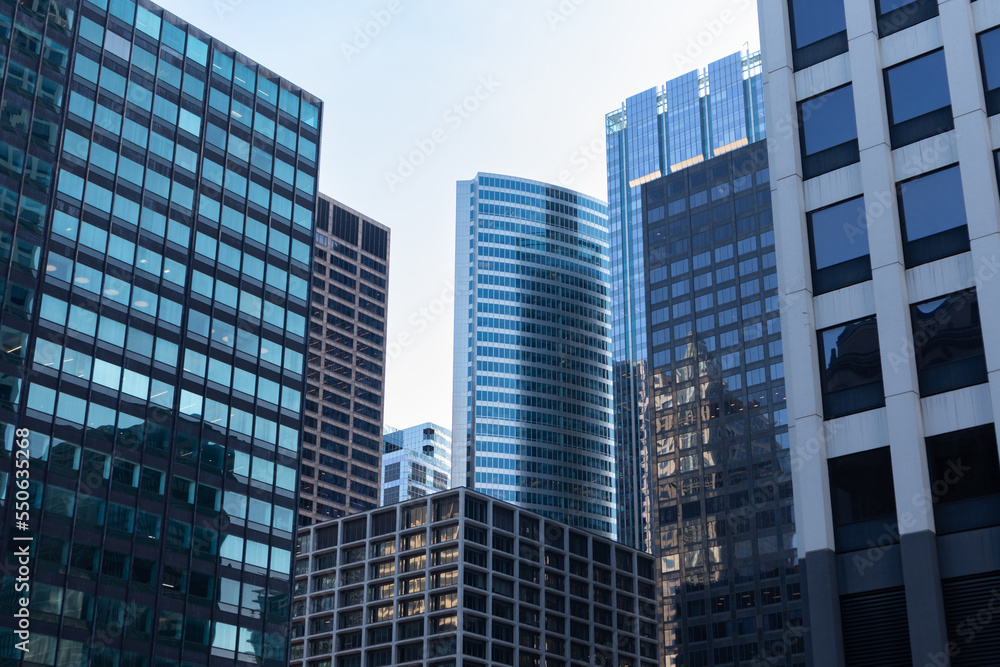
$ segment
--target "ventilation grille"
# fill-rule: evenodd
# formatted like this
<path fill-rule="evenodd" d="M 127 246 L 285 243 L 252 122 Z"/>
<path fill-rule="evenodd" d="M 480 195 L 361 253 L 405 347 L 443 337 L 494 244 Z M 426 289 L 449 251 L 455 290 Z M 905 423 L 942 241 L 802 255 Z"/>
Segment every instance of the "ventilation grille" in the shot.
<path fill-rule="evenodd" d="M 949 639 L 955 649 L 952 659 L 952 667 L 996 667 L 1000 662 L 1000 571 L 989 574 L 943 581 L 942 583 Z"/>
<path fill-rule="evenodd" d="M 904 591 L 902 587 L 842 597 L 841 603 L 846 663 L 852 667 L 911 667 L 911 657 L 906 606 Z"/>

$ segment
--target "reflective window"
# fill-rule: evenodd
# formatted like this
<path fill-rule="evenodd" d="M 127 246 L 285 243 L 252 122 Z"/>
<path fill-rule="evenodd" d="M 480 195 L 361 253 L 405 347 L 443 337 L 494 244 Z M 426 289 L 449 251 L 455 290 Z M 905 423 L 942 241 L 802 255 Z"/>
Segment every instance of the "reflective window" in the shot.
<path fill-rule="evenodd" d="M 866 211 L 863 196 L 808 213 L 808 220 L 813 268 L 813 290 L 816 295 L 871 279 Z"/>
<path fill-rule="evenodd" d="M 818 332 L 820 357 L 820 365 L 825 419 L 829 419 L 884 406 L 884 398 L 877 326 L 875 318 L 867 318 Z"/>
<path fill-rule="evenodd" d="M 978 35 L 980 61 L 984 86 L 986 97 L 987 111 L 989 115 L 1000 113 L 1000 28 L 996 28 Z"/>
<path fill-rule="evenodd" d="M 906 265 L 910 267 L 969 250 L 969 240 L 966 225 L 966 216 L 959 165 L 950 167 L 918 177 L 897 185 L 897 191 L 904 242 L 904 254 Z"/>
<path fill-rule="evenodd" d="M 945 63 L 944 50 L 939 50 L 885 70 L 885 85 L 890 127 L 890 136 L 892 147 L 897 148 L 954 128 Z"/>
<path fill-rule="evenodd" d="M 834 458 L 828 461 L 830 481 L 830 493 L 836 548 L 840 553 L 870 548 L 870 544 L 886 545 L 898 542 L 898 532 L 890 529 L 895 526 L 896 511 L 890 451 L 888 446 L 857 454 Z"/>
<path fill-rule="evenodd" d="M 937 0 L 875 0 L 875 4 L 878 15 L 878 22 L 879 36 L 884 37 L 932 18 L 938 15 L 938 5 Z"/>
<path fill-rule="evenodd" d="M 850 84 L 799 103 L 798 108 L 803 170 L 803 176 L 807 179 L 859 161 L 859 154 L 852 85 Z"/>
<path fill-rule="evenodd" d="M 935 491 L 934 500 L 935 526 L 938 535 L 994 526 L 1000 522 L 1000 473 L 995 426 L 989 425 L 926 438 L 931 488 Z"/>
<path fill-rule="evenodd" d="M 975 289 L 911 306 L 911 319 L 913 330 L 916 362 L 921 397 L 987 382 L 987 373 L 977 295 Z"/>
<path fill-rule="evenodd" d="M 801 69 L 848 51 L 846 21 L 843 0 L 790 0 L 789 7 L 792 34 L 793 62 L 795 69 Z"/>

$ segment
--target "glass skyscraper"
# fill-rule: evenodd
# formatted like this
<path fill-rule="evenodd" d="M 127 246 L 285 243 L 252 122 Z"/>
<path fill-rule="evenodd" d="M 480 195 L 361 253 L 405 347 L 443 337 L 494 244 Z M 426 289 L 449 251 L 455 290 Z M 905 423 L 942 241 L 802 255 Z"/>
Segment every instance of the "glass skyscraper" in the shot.
<path fill-rule="evenodd" d="M 452 454 L 450 430 L 429 422 L 403 429 L 394 429 L 387 426 L 383 439 L 381 505 L 389 505 L 451 488 L 451 460 Z"/>
<path fill-rule="evenodd" d="M 611 241 L 614 394 L 619 539 L 625 544 L 649 551 L 652 537 L 649 481 L 651 476 L 647 347 L 641 196 L 642 184 L 766 137 L 765 130 L 759 54 L 734 54 L 710 64 L 707 69 L 693 71 L 667 82 L 663 87 L 650 89 L 628 98 L 620 109 L 606 116 L 610 237 Z"/>
<path fill-rule="evenodd" d="M 613 449 L 607 208 L 603 202 L 570 190 L 530 180 L 480 173 L 475 179 L 457 184 L 455 339 L 452 485 L 466 486 L 557 520 L 615 537 L 616 531 L 615 465 Z"/>
<path fill-rule="evenodd" d="M 794 516 L 776 260 L 766 143 L 758 142 L 642 186 L 647 280 L 646 314 L 649 338 L 653 480 L 653 543 L 661 584 L 663 665 L 803 664 L 804 636 Z"/>
<path fill-rule="evenodd" d="M 123 0 L 2 1 L 0 5 L 0 131 L 0 332 L 0 490 L 4 576 L 0 589 L 0 614 L 10 620 L 30 598 L 30 653 L 24 654 L 8 620 L 0 630 L 0 663 L 156 667 L 219 664 L 285 665 L 302 407 L 321 104 L 319 100 L 148 2 Z M 28 545 L 29 591 L 14 585 L 22 545 Z"/>

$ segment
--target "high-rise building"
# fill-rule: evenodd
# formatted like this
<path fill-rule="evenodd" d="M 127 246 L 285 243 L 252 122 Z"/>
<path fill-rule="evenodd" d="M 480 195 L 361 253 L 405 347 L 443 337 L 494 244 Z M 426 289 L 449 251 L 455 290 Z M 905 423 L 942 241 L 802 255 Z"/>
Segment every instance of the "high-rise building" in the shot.
<path fill-rule="evenodd" d="M 641 184 L 717 156 L 765 137 L 759 54 L 734 54 L 710 64 L 707 69 L 694 71 L 628 98 L 620 109 L 607 114 L 608 205 L 611 246 L 613 330 L 614 421 L 617 463 L 618 537 L 624 543 L 646 551 L 651 551 L 651 467 L 649 376 L 645 305 L 645 272 L 642 227 Z"/>
<path fill-rule="evenodd" d="M 379 481 L 382 444 L 387 291 L 390 231 L 387 227 L 321 194 L 317 207 L 305 413 L 298 521 L 303 525 L 378 507 Z"/>
<path fill-rule="evenodd" d="M 649 182 L 642 187 L 647 300 L 645 307 L 649 339 L 652 463 L 653 552 L 660 564 L 662 631 L 662 665 L 803 664 L 804 650 L 786 410 L 785 382 L 766 143 L 761 141 Z"/>
<path fill-rule="evenodd" d="M 615 470 L 611 395 L 609 272 L 606 204 L 580 193 L 534 181 L 481 172 L 474 180 L 458 182 L 456 216 L 456 275 L 452 485 L 467 486 L 559 521 L 616 536 Z"/>
<path fill-rule="evenodd" d="M 0 63 L 6 66 L 0 111 L 0 337 L 0 417 L 3 580 L 0 589 L 0 662 L 7 665 L 128 665 L 154 667 L 230 664 L 285 665 L 287 651 L 306 343 L 321 104 L 318 99 L 147 1 L 0 2 Z M 11 618 L 29 614 L 28 637 L 15 635 Z"/>
<path fill-rule="evenodd" d="M 451 488 L 451 431 L 428 421 L 427 423 L 400 430 L 387 427 L 383 439 L 381 505 L 389 505 Z"/>
<path fill-rule="evenodd" d="M 763 0 L 760 5 L 768 123 L 789 130 L 769 147 L 785 353 L 789 368 L 788 405 L 799 556 L 803 566 L 810 657 L 814 665 L 984 665 L 997 663 L 1000 626 L 995 614 L 1000 577 L 1000 529 L 1000 484 L 996 424 L 1000 406 L 1000 339 L 993 332 L 1000 299 L 997 258 L 1000 251 L 1000 207 L 996 167 L 1000 90 L 1000 13 L 996 2 L 822 2 Z"/>
<path fill-rule="evenodd" d="M 576 529 L 464 488 L 299 529 L 291 652 L 291 667 L 398 665 L 418 667 L 486 667 L 524 665 L 566 667 L 589 665 L 657 667 L 655 588 L 653 558 L 597 535 Z"/>

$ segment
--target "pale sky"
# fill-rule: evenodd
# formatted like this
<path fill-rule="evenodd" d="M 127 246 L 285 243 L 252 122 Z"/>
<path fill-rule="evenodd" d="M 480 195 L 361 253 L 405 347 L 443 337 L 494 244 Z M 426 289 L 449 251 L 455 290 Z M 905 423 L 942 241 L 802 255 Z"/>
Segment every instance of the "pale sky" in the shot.
<path fill-rule="evenodd" d="M 386 423 L 402 429 L 429 420 L 451 429 L 455 183 L 483 170 L 564 185 L 601 199 L 607 198 L 603 118 L 627 97 L 746 47 L 759 49 L 756 0 L 307 0 L 280 3 L 266 0 L 159 0 L 160 5 L 324 100 L 319 190 L 391 228 Z"/>

